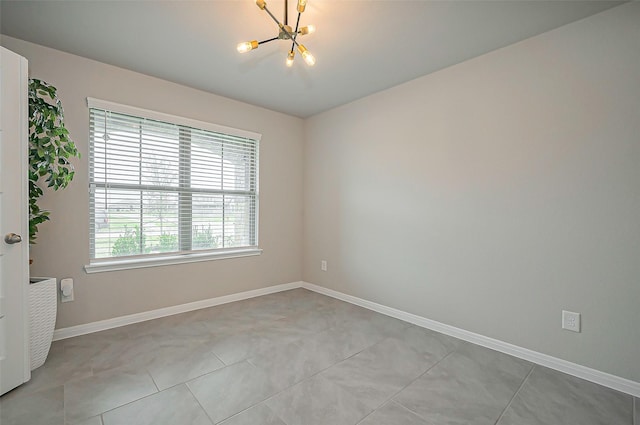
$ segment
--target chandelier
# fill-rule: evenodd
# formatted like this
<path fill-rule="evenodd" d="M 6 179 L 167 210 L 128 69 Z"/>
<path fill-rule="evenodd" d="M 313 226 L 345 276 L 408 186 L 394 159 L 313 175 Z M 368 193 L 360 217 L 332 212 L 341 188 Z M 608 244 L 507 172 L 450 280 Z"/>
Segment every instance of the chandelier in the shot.
<path fill-rule="evenodd" d="M 271 12 L 268 8 L 265 0 L 256 0 L 256 5 L 262 10 L 266 11 L 271 18 L 275 21 L 278 26 L 279 30 L 278 36 L 268 39 L 260 41 L 254 40 L 238 44 L 237 47 L 238 52 L 245 53 L 252 50 L 257 49 L 259 45 L 268 43 L 275 40 L 283 40 L 291 42 L 291 46 L 286 59 L 286 67 L 292 67 L 294 60 L 296 46 L 304 60 L 309 66 L 313 66 L 316 61 L 314 56 L 307 50 L 305 46 L 297 41 L 297 37 L 315 32 L 315 27 L 310 25 L 299 28 L 300 18 L 305 9 L 307 4 L 307 0 L 297 0 L 297 10 L 298 14 L 296 22 L 295 29 L 288 25 L 288 0 L 284 0 L 284 23 L 280 22 Z"/>

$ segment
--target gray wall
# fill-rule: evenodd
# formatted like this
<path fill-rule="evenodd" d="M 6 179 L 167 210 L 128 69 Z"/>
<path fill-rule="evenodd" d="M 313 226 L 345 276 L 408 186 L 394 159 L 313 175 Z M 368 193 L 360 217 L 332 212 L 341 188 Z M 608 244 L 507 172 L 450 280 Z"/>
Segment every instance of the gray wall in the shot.
<path fill-rule="evenodd" d="M 29 59 L 30 77 L 42 79 L 56 86 L 65 109 L 66 123 L 83 157 L 75 162 L 76 177 L 69 188 L 63 191 L 46 194 L 42 206 L 51 210 L 51 222 L 41 225 L 37 244 L 30 249 L 34 263 L 31 267 L 31 276 L 73 277 L 75 281 L 75 302 L 60 304 L 56 327 L 60 328 L 294 281 L 301 280 L 302 209 L 302 145 L 303 123 L 300 119 L 246 104 L 8 37 L 2 36 L 2 45 Z M 260 158 L 260 247 L 264 249 L 262 256 L 86 275 L 82 266 L 89 263 L 88 206 L 88 111 L 85 100 L 87 96 L 261 133 Z"/>
<path fill-rule="evenodd" d="M 640 78 L 640 3 L 619 7 L 310 118 L 305 123 L 304 184 L 304 280 L 640 382 Z M 562 308 L 582 313 L 583 332 L 579 334 L 560 330 Z M 320 260 L 328 259 L 329 272 L 320 272 Z"/>

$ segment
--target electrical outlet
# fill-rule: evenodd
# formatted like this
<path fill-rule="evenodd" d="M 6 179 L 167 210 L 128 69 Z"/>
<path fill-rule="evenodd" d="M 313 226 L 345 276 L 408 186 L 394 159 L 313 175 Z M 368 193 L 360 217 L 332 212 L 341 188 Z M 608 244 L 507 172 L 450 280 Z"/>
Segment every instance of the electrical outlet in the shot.
<path fill-rule="evenodd" d="M 562 329 L 564 329 L 575 332 L 581 332 L 580 319 L 580 313 L 578 313 L 562 310 Z"/>
<path fill-rule="evenodd" d="M 321 271 L 325 271 L 326 272 L 328 268 L 327 267 L 327 261 L 325 260 L 321 260 Z"/>
<path fill-rule="evenodd" d="M 67 278 L 60 281 L 60 294 L 61 302 L 65 303 L 66 302 L 74 301 L 74 293 L 73 278 Z"/>

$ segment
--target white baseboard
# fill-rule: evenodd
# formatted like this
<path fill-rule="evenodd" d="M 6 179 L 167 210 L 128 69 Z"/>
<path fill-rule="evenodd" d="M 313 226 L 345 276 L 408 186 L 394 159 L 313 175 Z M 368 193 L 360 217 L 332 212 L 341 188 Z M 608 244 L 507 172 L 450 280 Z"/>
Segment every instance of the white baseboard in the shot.
<path fill-rule="evenodd" d="M 136 323 L 177 314 L 251 298 L 301 287 L 328 296 L 435 331 L 517 357 L 522 359 L 626 393 L 636 397 L 640 397 L 640 383 L 613 375 L 541 353 L 468 331 L 416 315 L 307 282 L 292 282 L 258 289 L 149 311 L 55 330 L 53 340 L 55 341 Z"/>
<path fill-rule="evenodd" d="M 479 345 L 559 371 L 640 398 L 640 383 L 551 356 L 468 331 L 406 312 L 310 283 L 303 282 L 302 287 L 306 289 L 375 311 L 419 326 Z"/>
<path fill-rule="evenodd" d="M 302 282 L 291 282 L 239 293 L 173 306 L 94 322 L 55 330 L 53 340 L 55 341 L 132 324 L 145 321 L 182 313 L 247 299 L 278 292 L 298 288 L 302 286 Z"/>

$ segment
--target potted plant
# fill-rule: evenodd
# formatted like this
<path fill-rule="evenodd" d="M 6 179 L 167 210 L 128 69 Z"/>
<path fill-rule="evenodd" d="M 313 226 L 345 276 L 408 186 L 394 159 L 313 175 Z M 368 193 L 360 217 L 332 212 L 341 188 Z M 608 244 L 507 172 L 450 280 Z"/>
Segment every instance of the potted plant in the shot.
<path fill-rule="evenodd" d="M 41 209 L 38 205 L 38 200 L 44 193 L 38 183 L 42 181 L 50 188 L 57 190 L 66 188 L 74 176 L 74 169 L 69 160 L 80 155 L 64 124 L 64 117 L 62 105 L 56 94 L 56 87 L 37 79 L 30 79 L 28 87 L 29 111 L 29 165 L 28 169 L 29 187 L 29 244 L 35 243 L 39 225 L 50 219 L 48 211 Z M 30 332 L 31 366 L 32 370 L 42 365 L 46 360 L 52 340 L 57 310 L 57 278 L 30 278 L 29 302 L 30 306 Z"/>
<path fill-rule="evenodd" d="M 62 105 L 56 94 L 56 87 L 37 79 L 30 79 L 29 84 L 29 188 L 29 241 L 31 245 L 35 242 L 39 224 L 49 220 L 49 211 L 42 210 L 37 204 L 38 199 L 43 195 L 43 190 L 37 185 L 42 178 L 47 183 L 47 187 L 57 190 L 66 188 L 74 176 L 74 169 L 69 159 L 80 155 L 64 124 L 64 117 Z"/>

